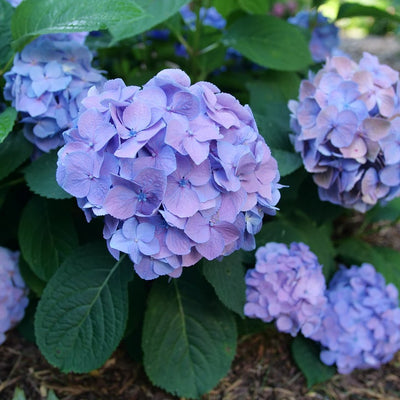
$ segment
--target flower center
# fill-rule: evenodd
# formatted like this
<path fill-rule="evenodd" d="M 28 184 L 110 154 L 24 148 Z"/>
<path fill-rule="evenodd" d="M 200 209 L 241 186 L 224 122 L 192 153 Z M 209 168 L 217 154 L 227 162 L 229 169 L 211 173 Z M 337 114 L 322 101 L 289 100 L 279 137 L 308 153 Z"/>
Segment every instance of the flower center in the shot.
<path fill-rule="evenodd" d="M 145 202 L 147 201 L 147 197 L 145 193 L 141 191 L 142 192 L 140 192 L 137 194 L 137 198 L 139 202 Z"/>

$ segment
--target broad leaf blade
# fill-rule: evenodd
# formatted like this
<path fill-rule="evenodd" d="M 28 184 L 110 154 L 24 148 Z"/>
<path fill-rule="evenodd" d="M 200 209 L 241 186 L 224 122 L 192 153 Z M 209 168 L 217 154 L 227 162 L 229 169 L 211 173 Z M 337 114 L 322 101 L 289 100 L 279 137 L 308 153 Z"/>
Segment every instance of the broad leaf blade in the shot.
<path fill-rule="evenodd" d="M 219 303 L 210 287 L 197 271 L 186 271 L 182 277 L 169 283 L 165 280 L 158 280 L 153 286 L 148 299 L 148 306 L 145 316 L 142 345 L 144 353 L 144 364 L 146 372 L 152 382 L 168 391 L 183 397 L 197 398 L 214 387 L 217 383 L 228 371 L 235 353 L 236 341 L 236 327 L 233 315 Z"/>
<path fill-rule="evenodd" d="M 25 178 L 28 186 L 32 192 L 44 197 L 54 199 L 67 199 L 73 197 L 63 190 L 58 184 L 56 180 L 57 160 L 57 152 L 54 151 L 49 153 L 44 154 L 25 169 Z"/>
<path fill-rule="evenodd" d="M 284 150 L 279 149 L 271 148 L 271 152 L 273 156 L 277 161 L 280 174 L 281 177 L 288 175 L 296 170 L 302 166 L 302 159 L 298 153 L 291 152 Z"/>
<path fill-rule="evenodd" d="M 18 167 L 26 160 L 28 159 L 32 151 L 32 145 L 26 140 L 21 132 L 13 132 L 7 136 L 3 143 L 1 143 L 0 148 L 0 179 L 4 178 L 12 172 Z"/>
<path fill-rule="evenodd" d="M 239 18 L 227 29 L 224 41 L 226 45 L 232 47 L 254 62 L 265 67 L 285 71 L 297 71 L 305 68 L 312 62 L 306 39 L 299 28 L 275 17 L 263 15 L 252 15 Z"/>
<path fill-rule="evenodd" d="M 120 40 L 127 38 L 132 37 L 152 28 L 162 22 L 166 20 L 179 11 L 182 6 L 189 2 L 189 0 L 137 0 L 137 3 L 141 6 L 145 13 L 144 17 L 138 20 L 133 23 L 126 19 L 121 19 L 121 20 L 109 25 L 110 31 L 114 39 L 114 43 Z"/>
<path fill-rule="evenodd" d="M 400 22 L 400 15 L 396 14 L 391 14 L 384 10 L 377 7 L 356 3 L 351 3 L 347 3 L 341 4 L 338 12 L 337 19 L 346 18 L 350 18 L 360 16 L 371 16 L 376 18 L 385 19 L 391 20 L 396 22 Z"/>
<path fill-rule="evenodd" d="M 224 305 L 239 315 L 244 317 L 244 306 L 246 299 L 245 292 L 246 288 L 244 276 L 245 274 L 242 262 L 241 251 L 237 251 L 229 256 L 225 257 L 220 261 L 216 260 L 208 261 L 203 259 L 202 267 L 203 273 L 207 280 L 213 287 L 218 297 Z"/>
<path fill-rule="evenodd" d="M 328 366 L 322 363 L 319 358 L 320 348 L 319 344 L 300 335 L 298 335 L 293 341 L 291 347 L 293 357 L 296 363 L 305 376 L 307 381 L 307 386 L 310 387 L 318 383 L 324 382 L 332 377 L 336 372 L 336 368 L 332 366 Z"/>
<path fill-rule="evenodd" d="M 30 39 L 38 35 L 53 33 L 65 33 L 105 29 L 122 21 L 126 21 L 133 25 L 138 20 L 144 16 L 144 13 L 140 6 L 133 0 L 113 0 L 111 5 L 110 0 L 94 0 L 76 1 L 72 4 L 70 0 L 24 0 L 17 8 L 12 18 L 11 29 L 14 40 L 17 48 L 21 49 L 26 43 Z"/>
<path fill-rule="evenodd" d="M 13 53 L 11 47 L 12 36 L 11 35 L 11 18 L 14 11 L 12 6 L 5 0 L 0 0 L 0 67 L 3 67 L 12 56 Z"/>
<path fill-rule="evenodd" d="M 90 244 L 76 250 L 62 265 L 48 284 L 39 303 L 35 321 L 35 332 L 40 350 L 49 362 L 65 372 L 72 371 L 82 373 L 98 368 L 110 357 L 122 338 L 126 325 L 128 310 L 128 300 L 127 285 L 132 276 L 131 263 L 113 259 L 103 244 Z"/>
<path fill-rule="evenodd" d="M 17 111 L 13 108 L 9 107 L 3 111 L 0 115 L 0 142 L 1 144 L 12 130 L 15 121 L 17 116 Z"/>
<path fill-rule="evenodd" d="M 69 253 L 78 246 L 78 242 L 77 233 L 68 214 L 68 209 L 60 209 L 60 202 L 50 201 L 35 196 L 27 205 L 23 211 L 20 222 L 18 233 L 19 244 L 24 258 L 30 266 L 33 272 L 42 280 L 48 281 Z"/>

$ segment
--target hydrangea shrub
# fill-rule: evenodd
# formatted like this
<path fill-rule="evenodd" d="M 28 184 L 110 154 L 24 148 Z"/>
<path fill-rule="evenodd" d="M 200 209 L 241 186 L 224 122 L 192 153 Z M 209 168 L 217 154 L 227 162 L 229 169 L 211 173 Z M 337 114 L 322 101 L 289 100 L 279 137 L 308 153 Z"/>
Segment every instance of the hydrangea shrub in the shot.
<path fill-rule="evenodd" d="M 386 202 L 398 196 L 400 188 L 398 138 L 398 112 L 399 102 L 398 87 L 399 73 L 388 66 L 380 64 L 378 58 L 365 52 L 359 64 L 346 57 L 336 56 L 329 59 L 321 70 L 315 76 L 311 74 L 308 80 L 303 80 L 300 86 L 299 101 L 289 101 L 289 107 L 292 113 L 291 120 L 291 128 L 295 133 L 293 140 L 296 151 L 300 153 L 306 170 L 311 173 L 318 187 L 320 199 L 364 212 L 379 202 Z"/>
<path fill-rule="evenodd" d="M 120 80 L 107 81 L 101 89 L 93 87 L 82 101 L 83 109 L 77 120 L 77 126 L 64 133 L 66 144 L 59 152 L 57 180 L 62 188 L 77 198 L 88 219 L 96 215 L 105 215 L 104 236 L 107 240 L 110 251 L 117 256 L 119 252 L 128 253 L 138 273 L 143 279 L 153 279 L 161 275 L 180 276 L 183 267 L 193 265 L 203 257 L 209 260 L 229 254 L 241 248 L 248 250 L 255 248 L 254 234 L 261 228 L 263 213 L 274 214 L 279 195 L 277 164 L 264 140 L 259 134 L 250 108 L 242 105 L 230 94 L 220 92 L 216 86 L 206 82 L 191 85 L 189 77 L 180 69 L 163 70 L 141 88 L 134 86 L 127 86 Z"/>
<path fill-rule="evenodd" d="M 0 345 L 6 340 L 6 332 L 16 326 L 22 319 L 29 301 L 27 296 L 28 290 L 20 274 L 18 266 L 19 252 L 14 252 L 4 247 L 0 247 L 0 331 Z"/>
<path fill-rule="evenodd" d="M 398 321 L 393 287 L 389 291 L 377 274 L 364 273 L 361 280 L 355 276 L 369 262 L 391 283 L 400 286 L 400 252 L 370 245 L 365 239 L 370 222 L 399 219 L 397 137 L 398 73 L 368 54 L 358 62 L 337 55 L 337 29 L 315 9 L 290 21 L 285 20 L 303 7 L 292 2 L 172 0 L 153 1 L 117 0 L 80 0 L 71 7 L 68 0 L 24 0 L 14 8 L 7 0 L 0 0 L 0 75 L 6 78 L 0 101 L 0 191 L 0 245 L 21 250 L 21 270 L 34 305 L 28 308 L 23 333 L 34 319 L 34 336 L 45 359 L 62 371 L 84 373 L 100 367 L 119 344 L 142 358 L 145 371 L 155 385 L 184 398 L 198 398 L 212 389 L 227 372 L 234 357 L 238 334 L 252 333 L 253 326 L 243 314 L 276 323 L 279 330 L 298 336 L 293 339 L 293 353 L 309 384 L 328 378 L 334 369 L 321 364 L 314 339 L 319 334 L 325 360 L 342 369 L 341 358 L 350 339 L 352 313 L 348 313 L 344 326 L 335 326 L 335 336 L 321 336 L 328 319 L 342 321 L 331 307 L 338 286 L 328 284 L 340 264 L 355 265 L 343 299 L 361 302 L 367 327 L 362 331 L 363 354 L 357 346 L 346 368 L 375 367 L 387 361 L 398 347 L 393 330 Z M 352 16 L 346 2 L 340 6 L 337 19 Z M 374 18 L 397 18 L 380 8 Z M 385 337 L 391 346 L 367 347 Z M 185 49 L 183 58 L 176 53 L 178 43 Z M 381 308 L 369 298 L 377 293 Z M 360 291 L 348 295 L 350 285 Z M 364 14 L 376 8 L 361 7 Z M 294 136 L 289 134 L 290 118 Z"/>

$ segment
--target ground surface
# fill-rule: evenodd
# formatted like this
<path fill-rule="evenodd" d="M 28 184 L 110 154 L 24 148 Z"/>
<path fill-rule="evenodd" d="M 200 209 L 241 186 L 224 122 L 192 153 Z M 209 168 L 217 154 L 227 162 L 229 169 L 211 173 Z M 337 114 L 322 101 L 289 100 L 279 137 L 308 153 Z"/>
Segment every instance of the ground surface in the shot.
<path fill-rule="evenodd" d="M 239 344 L 236 357 L 228 376 L 222 380 L 216 388 L 202 398 L 205 400 L 303 400 L 307 399 L 334 400 L 391 400 L 400 399 L 400 353 L 388 364 L 378 370 L 358 371 L 346 376 L 336 375 L 329 382 L 307 389 L 305 380 L 292 359 L 290 353 L 290 336 L 267 330 L 244 339 Z M 24 389 L 28 400 L 40 400 L 45 399 L 49 390 L 53 389 L 60 400 L 171 400 L 176 398 L 151 385 L 140 365 L 133 362 L 122 349 L 118 349 L 106 364 L 100 369 L 84 375 L 70 374 L 62 374 L 50 366 L 43 358 L 35 346 L 21 338 L 17 332 L 11 332 L 6 342 L 0 348 L 0 400 L 11 400 L 16 386 Z M 347 39 L 343 40 L 342 49 L 358 60 L 364 51 L 368 51 L 379 56 L 381 62 L 387 63 L 400 70 L 400 43 L 394 38 L 369 38 L 361 40 Z M 400 251 L 400 224 L 390 228 L 382 228 L 368 239 L 375 244 L 394 247 Z"/>

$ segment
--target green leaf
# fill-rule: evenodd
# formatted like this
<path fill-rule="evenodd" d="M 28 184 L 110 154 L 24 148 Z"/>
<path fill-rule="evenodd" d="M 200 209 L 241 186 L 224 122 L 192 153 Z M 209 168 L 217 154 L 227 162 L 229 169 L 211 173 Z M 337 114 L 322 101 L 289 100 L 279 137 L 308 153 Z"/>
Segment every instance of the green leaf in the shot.
<path fill-rule="evenodd" d="M 23 256 L 37 276 L 44 281 L 48 281 L 66 257 L 78 244 L 77 233 L 72 222 L 67 209 L 60 206 L 64 203 L 53 201 L 48 201 L 42 198 L 34 197 L 26 206 L 22 213 L 18 231 L 18 237 L 21 250 Z"/>
<path fill-rule="evenodd" d="M 179 11 L 181 7 L 189 2 L 189 0 L 139 0 L 135 1 L 141 6 L 145 13 L 144 17 L 138 20 L 133 23 L 125 18 L 123 18 L 119 21 L 110 25 L 110 31 L 114 39 L 114 43 L 120 40 L 132 37 L 152 28 L 157 25 L 166 20 Z"/>
<path fill-rule="evenodd" d="M 127 285 L 132 276 L 132 266 L 126 257 L 122 257 L 119 262 L 112 258 L 104 245 L 95 243 L 77 249 L 62 265 L 49 282 L 38 305 L 35 321 L 35 333 L 39 348 L 49 362 L 64 372 L 74 371 L 80 373 L 87 372 L 99 367 L 110 357 L 122 338 L 126 325 L 128 310 L 128 298 Z"/>
<path fill-rule="evenodd" d="M 293 172 L 303 165 L 302 159 L 298 153 L 295 153 L 284 150 L 271 148 L 271 152 L 273 156 L 277 161 L 280 174 L 281 177 L 288 175 Z"/>
<path fill-rule="evenodd" d="M 25 394 L 23 390 L 18 387 L 16 387 L 14 391 L 13 397 L 12 400 L 26 400 Z"/>
<path fill-rule="evenodd" d="M 341 255 L 348 264 L 353 264 L 360 265 L 363 263 L 369 263 L 373 265 L 377 271 L 383 275 L 386 281 L 386 284 L 393 283 L 400 291 L 400 271 L 399 267 L 400 263 L 400 252 L 391 248 L 372 246 L 366 242 L 355 238 L 348 238 L 341 242 L 337 249 L 338 254 Z"/>
<path fill-rule="evenodd" d="M 225 19 L 229 16 L 228 15 L 237 10 L 241 8 L 240 7 L 238 0 L 213 0 L 213 5 L 218 11 Z"/>
<path fill-rule="evenodd" d="M 336 368 L 332 366 L 328 366 L 322 363 L 319 358 L 320 350 L 320 345 L 316 342 L 305 338 L 301 335 L 297 335 L 292 342 L 291 347 L 293 357 L 297 365 L 306 377 L 308 388 L 318 383 L 325 382 L 334 376 L 336 372 Z"/>
<path fill-rule="evenodd" d="M 28 186 L 32 192 L 44 197 L 54 199 L 65 199 L 73 197 L 63 190 L 58 184 L 56 180 L 57 160 L 57 151 L 52 151 L 52 152 L 44 154 L 25 169 L 25 178 Z"/>
<path fill-rule="evenodd" d="M 18 323 L 17 328 L 18 332 L 25 339 L 30 342 L 36 344 L 36 340 L 34 332 L 34 318 L 36 311 L 38 300 L 33 298 L 30 298 L 28 306 L 25 310 L 25 314 L 23 320 Z"/>
<path fill-rule="evenodd" d="M 292 216 L 289 218 L 278 218 L 271 222 L 264 224 L 261 230 L 256 236 L 257 247 L 263 246 L 269 242 L 273 242 L 284 243 L 288 245 L 293 242 L 302 242 L 309 246 L 311 251 L 317 255 L 319 263 L 323 266 L 323 272 L 326 278 L 329 278 L 335 270 L 335 263 L 334 258 L 336 253 L 330 237 L 330 228 L 326 225 L 318 226 L 311 220 L 304 216 Z"/>
<path fill-rule="evenodd" d="M 400 219 L 400 197 L 394 199 L 387 204 L 383 206 L 379 203 L 365 214 L 365 221 L 369 223 L 377 222 L 382 220 L 395 221 Z"/>
<path fill-rule="evenodd" d="M 389 13 L 382 9 L 372 6 L 365 5 L 357 3 L 351 3 L 347 2 L 340 5 L 339 11 L 338 12 L 337 19 L 345 18 L 349 18 L 359 16 L 371 16 L 376 18 L 385 19 L 391 20 L 396 22 L 400 22 L 400 15 L 394 14 Z"/>
<path fill-rule="evenodd" d="M 11 30 L 17 49 L 21 49 L 29 40 L 38 35 L 53 33 L 66 33 L 84 31 L 91 31 L 105 29 L 114 26 L 122 21 L 132 26 L 145 15 L 140 6 L 134 0 L 112 0 L 112 7 L 109 0 L 93 0 L 75 1 L 72 6 L 71 0 L 24 0 L 16 9 L 12 18 L 11 25 Z"/>
<path fill-rule="evenodd" d="M 0 114 L 0 142 L 1 144 L 12 130 L 15 121 L 17 116 L 17 111 L 13 108 L 9 107 Z"/>
<path fill-rule="evenodd" d="M 15 132 L 8 135 L 4 142 L 0 146 L 0 179 L 4 178 L 12 172 L 18 167 L 26 160 L 28 159 L 31 154 L 32 150 L 32 145 L 26 140 L 21 132 Z"/>
<path fill-rule="evenodd" d="M 267 13 L 270 9 L 270 0 L 239 0 L 240 7 L 247 12 L 251 14 L 260 14 L 262 15 Z"/>
<path fill-rule="evenodd" d="M 285 71 L 297 71 L 305 68 L 312 62 L 306 39 L 299 28 L 275 17 L 266 15 L 252 15 L 239 18 L 226 30 L 224 42 L 228 46 L 232 47 L 254 62 L 265 67 Z"/>
<path fill-rule="evenodd" d="M 244 278 L 245 274 L 244 268 L 242 264 L 242 251 L 237 251 L 229 256 L 223 258 L 222 261 L 214 260 L 211 261 L 203 260 L 202 265 L 202 271 L 207 280 L 213 287 L 218 297 L 225 306 L 244 318 L 244 305 L 246 301 L 246 294 L 245 296 L 246 287 Z"/>
<path fill-rule="evenodd" d="M 14 11 L 12 6 L 5 0 L 0 0 L 0 67 L 3 67 L 12 56 L 13 53 L 11 47 L 12 36 L 11 35 L 11 18 Z"/>
<path fill-rule="evenodd" d="M 47 400 L 59 400 L 59 399 L 55 394 L 53 390 L 50 390 L 47 397 Z"/>
<path fill-rule="evenodd" d="M 144 365 L 146 372 L 153 384 L 179 396 L 197 398 L 212 389 L 228 371 L 235 353 L 237 335 L 235 321 L 232 313 L 222 306 L 214 294 L 212 289 L 196 269 L 192 268 L 184 273 L 180 278 L 169 282 L 165 279 L 158 279 L 154 284 L 150 293 L 144 322 L 142 347 L 144 352 Z"/>
<path fill-rule="evenodd" d="M 37 276 L 32 270 L 26 261 L 21 257 L 19 259 L 19 269 L 22 277 L 26 284 L 29 288 L 31 290 L 39 297 L 40 297 L 46 285 L 46 282 L 37 277 Z"/>

